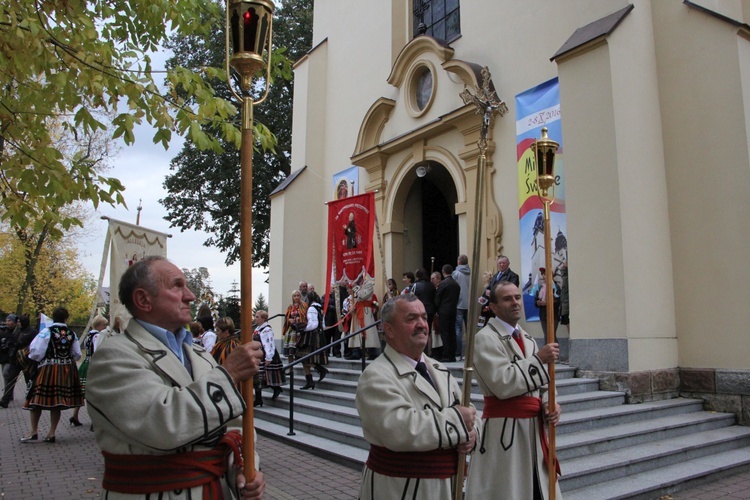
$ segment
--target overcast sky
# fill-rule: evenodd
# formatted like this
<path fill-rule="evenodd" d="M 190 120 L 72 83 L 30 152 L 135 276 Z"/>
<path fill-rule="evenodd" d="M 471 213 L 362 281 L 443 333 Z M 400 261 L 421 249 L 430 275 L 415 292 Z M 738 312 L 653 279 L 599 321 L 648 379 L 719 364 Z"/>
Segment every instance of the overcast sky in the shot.
<path fill-rule="evenodd" d="M 216 294 L 227 295 L 236 280 L 239 289 L 240 273 L 239 262 L 229 267 L 224 264 L 226 256 L 213 247 L 209 248 L 202 245 L 208 236 L 205 232 L 192 230 L 182 232 L 177 228 L 170 228 L 170 223 L 164 219 L 168 212 L 158 201 L 167 194 L 163 186 L 164 179 L 169 172 L 169 161 L 180 152 L 183 140 L 175 134 L 168 150 L 164 150 L 163 146 L 153 144 L 154 131 L 149 125 L 136 126 L 134 146 L 125 146 L 122 142 L 120 153 L 113 162 L 114 168 L 105 174 L 119 179 L 126 188 L 124 195 L 128 208 L 121 207 L 113 208 L 108 205 L 100 205 L 92 227 L 87 227 L 86 235 L 78 241 L 83 265 L 98 279 L 102 262 L 103 249 L 108 225 L 106 220 L 101 220 L 100 215 L 135 224 L 137 217 L 137 207 L 142 199 L 142 209 L 140 219 L 140 226 L 173 235 L 167 241 L 167 257 L 180 268 L 195 269 L 201 267 L 208 268 L 213 289 Z M 268 300 L 268 286 L 265 282 L 267 276 L 262 269 L 253 269 L 252 295 L 254 303 L 261 292 Z M 163 69 L 168 54 L 164 52 L 152 54 L 153 69 Z M 108 267 L 103 280 L 103 286 L 109 286 Z"/>
<path fill-rule="evenodd" d="M 164 178 L 169 172 L 169 162 L 181 149 L 181 140 L 176 139 L 167 151 L 160 145 L 154 145 L 152 141 L 153 131 L 148 127 L 141 127 L 136 133 L 136 142 L 132 147 L 123 146 L 114 162 L 114 167 L 107 175 L 118 178 L 126 188 L 124 195 L 128 208 L 121 207 L 113 208 L 108 205 L 102 205 L 93 222 L 94 227 L 87 227 L 86 236 L 78 241 L 83 264 L 98 280 L 107 228 L 107 221 L 98 217 L 104 216 L 135 224 L 139 202 L 142 198 L 141 226 L 173 235 L 167 242 L 167 257 L 180 268 L 194 269 L 200 267 L 208 268 L 214 292 L 225 296 L 232 287 L 232 282 L 240 282 L 240 267 L 238 263 L 228 267 L 224 264 L 225 256 L 216 249 L 202 246 L 207 237 L 205 232 L 190 230 L 181 233 L 178 228 L 170 228 L 170 223 L 163 218 L 168 214 L 158 200 L 166 196 L 166 191 L 163 187 Z M 261 292 L 268 300 L 268 286 L 265 282 L 266 276 L 262 269 L 253 269 L 253 301 Z M 104 276 L 104 286 L 109 286 L 109 268 Z"/>

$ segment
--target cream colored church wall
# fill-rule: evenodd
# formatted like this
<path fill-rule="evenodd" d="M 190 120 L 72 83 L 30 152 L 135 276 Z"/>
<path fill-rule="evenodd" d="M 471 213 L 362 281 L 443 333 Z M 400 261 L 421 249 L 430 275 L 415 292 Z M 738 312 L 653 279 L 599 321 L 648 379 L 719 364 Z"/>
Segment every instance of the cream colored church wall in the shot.
<path fill-rule="evenodd" d="M 325 136 L 325 82 L 327 62 L 327 44 L 323 43 L 297 63 L 295 70 L 295 110 L 293 122 L 292 147 L 292 173 L 309 165 L 284 191 L 271 198 L 271 213 L 269 295 L 269 312 L 273 314 L 285 311 L 291 300 L 290 292 L 303 280 L 316 284 L 318 289 L 322 289 L 325 261 L 321 235 L 321 225 L 326 219 L 326 210 L 323 200 L 324 185 L 320 173 L 310 166 L 323 164 L 323 155 L 319 137 Z M 279 336 L 281 323 L 272 325 Z M 318 134 L 303 133 L 306 130 L 316 130 Z"/>
<path fill-rule="evenodd" d="M 625 282 L 622 234 L 621 192 L 616 158 L 615 123 L 609 51 L 606 46 L 600 46 L 581 56 L 569 59 L 559 65 L 561 87 L 562 129 L 565 145 L 566 189 L 566 203 L 568 234 L 571 331 L 577 339 L 626 338 Z"/>
<path fill-rule="evenodd" d="M 669 233 L 668 205 L 658 85 L 650 1 L 637 1 L 633 10 L 608 38 L 615 123 L 616 156 L 620 191 L 626 318 L 626 334 L 629 341 L 629 364 L 632 371 L 677 367 L 677 350 L 671 244 Z"/>
<path fill-rule="evenodd" d="M 748 146 L 748 81 L 740 76 L 742 54 L 747 55 L 746 41 L 736 35 L 737 28 L 692 9 L 680 2 L 633 1 L 635 8 L 610 37 L 609 44 L 558 65 L 548 60 L 576 29 L 628 5 L 626 0 L 555 2 L 461 2 L 462 37 L 452 43 L 456 58 L 489 66 L 498 95 L 507 102 L 511 112 L 503 118 L 497 117 L 492 135 L 494 143 L 492 188 L 503 218 L 503 251 L 519 271 L 518 208 L 514 95 L 560 74 L 565 154 L 573 337 L 583 340 L 627 340 L 629 370 L 676 366 L 739 366 L 748 346 L 741 329 L 747 324 L 748 266 L 739 265 L 750 248 L 746 224 L 750 211 L 747 194 Z M 295 169 L 307 164 L 309 170 L 296 183 L 307 182 L 307 173 L 320 184 L 315 192 L 307 185 L 308 206 L 321 206 L 330 195 L 330 176 L 348 166 L 361 122 L 370 106 L 381 96 L 398 101 L 402 96 L 387 81 L 399 36 L 390 29 L 407 19 L 394 0 L 360 2 L 350 10 L 343 1 L 316 0 L 314 45 L 328 38 L 295 69 L 309 81 L 303 100 L 295 99 L 293 158 Z M 386 125 L 384 140 L 403 134 L 461 106 L 456 94 L 462 85 L 439 85 L 435 102 L 424 118 L 416 120 L 397 110 Z M 282 243 L 272 236 L 272 253 L 282 244 L 284 280 L 293 273 L 287 262 L 307 262 L 319 275 L 308 279 L 322 282 L 325 238 L 323 234 L 312 235 L 310 245 L 319 247 L 320 261 L 311 263 L 302 248 L 290 249 L 297 236 L 287 232 Z M 716 328 L 736 350 L 706 345 L 706 331 Z M 538 30 L 540 15 L 553 20 Z M 361 168 L 360 189 L 366 187 L 367 177 Z M 650 33 L 655 33 L 655 49 L 651 49 Z M 290 207 L 283 210 L 291 226 Z M 652 9 L 655 28 L 647 21 Z M 398 281 L 403 270 L 392 269 Z M 538 322 L 527 327 L 536 333 Z M 324 219 L 317 227 L 324 232 Z"/>
<path fill-rule="evenodd" d="M 323 164 L 313 167 L 330 180 L 335 173 L 351 166 L 350 158 L 354 150 L 361 122 L 370 106 L 380 97 L 395 97 L 396 91 L 386 81 L 391 68 L 391 53 L 385 49 L 390 29 L 389 2 L 382 1 L 370 2 L 358 2 L 355 9 L 345 8 L 341 1 L 315 1 L 315 37 L 328 39 L 328 62 L 324 81 L 326 97 L 325 117 L 326 121 L 325 136 L 314 130 L 306 130 L 320 144 L 323 154 Z M 363 193 L 367 180 L 364 171 L 360 170 L 359 192 Z M 330 192 L 326 192 L 325 201 L 330 200 Z"/>
<path fill-rule="evenodd" d="M 519 241 L 516 142 L 515 115 L 515 95 L 557 76 L 557 67 L 549 59 L 576 28 L 625 6 L 627 1 L 578 1 L 572 6 L 568 3 L 532 1 L 528 2 L 501 2 L 491 9 L 484 2 L 462 2 L 462 37 L 451 44 L 456 50 L 456 57 L 489 66 L 498 96 L 507 103 L 510 112 L 504 117 L 496 116 L 492 135 L 496 148 L 491 158 L 494 170 L 492 181 L 495 199 L 502 216 L 503 232 L 500 251 L 511 259 L 511 268 L 520 273 L 520 245 L 529 243 Z M 537 337 L 543 337 L 540 322 L 521 322 L 524 328 Z M 493 258 L 488 264 L 480 263 L 482 271 L 497 271 Z M 555 23 L 544 23 L 544 29 L 540 31 L 540 16 L 544 19 L 554 19 Z M 563 125 L 569 119 L 563 110 Z"/>
<path fill-rule="evenodd" d="M 271 248 L 269 254 L 269 292 L 268 303 L 270 316 L 284 312 L 290 300 L 289 288 L 288 284 L 285 286 L 281 270 L 284 270 L 284 260 L 285 239 L 284 222 L 286 217 L 284 199 L 283 195 L 271 198 L 271 220 L 269 236 L 271 243 Z M 281 337 L 282 319 L 271 320 L 271 325 L 277 338 Z"/>
<path fill-rule="evenodd" d="M 305 172 L 272 204 L 272 218 L 276 219 L 274 211 L 279 203 L 285 204 L 284 233 L 271 239 L 271 254 L 282 254 L 272 261 L 270 282 L 271 308 L 283 310 L 288 306 L 290 285 L 295 289 L 301 278 L 314 283 L 319 291 L 325 290 L 327 200 L 332 199 L 332 178 L 334 174 L 351 166 L 350 159 L 362 118 L 374 100 L 387 93 L 395 94 L 395 90 L 385 82 L 390 70 L 390 54 L 377 50 L 382 34 L 390 30 L 388 15 L 379 9 L 378 2 L 362 2 L 355 11 L 342 8 L 340 2 L 320 1 L 314 4 L 315 25 L 312 51 L 295 65 L 295 90 L 292 149 L 292 172 L 306 166 Z M 358 191 L 363 193 L 367 183 L 367 174 L 360 168 Z M 304 200 L 302 207 L 297 203 L 298 199 Z M 298 213 L 294 220 L 289 213 Z"/>
<path fill-rule="evenodd" d="M 750 259 L 750 233 L 747 229 L 750 220 L 748 122 L 748 41 L 737 35 L 737 27 L 696 10 L 671 8 L 659 2 L 654 2 L 653 10 L 661 26 L 656 32 L 664 132 L 675 288 L 679 363 L 682 367 L 748 368 L 747 354 L 750 350 L 750 338 L 747 334 L 747 326 L 750 322 L 750 267 L 744 264 Z"/>

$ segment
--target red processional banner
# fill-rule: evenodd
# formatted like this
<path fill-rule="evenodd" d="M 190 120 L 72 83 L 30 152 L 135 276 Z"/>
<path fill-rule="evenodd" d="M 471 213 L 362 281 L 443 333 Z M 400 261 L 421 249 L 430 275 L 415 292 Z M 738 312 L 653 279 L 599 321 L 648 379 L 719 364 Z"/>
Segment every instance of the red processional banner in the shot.
<path fill-rule="evenodd" d="M 375 217 L 374 193 L 370 192 L 333 201 L 328 203 L 328 247 L 327 274 L 330 278 L 327 284 L 327 295 L 332 284 L 344 281 L 359 283 L 373 280 L 374 272 L 374 244 L 373 240 Z"/>

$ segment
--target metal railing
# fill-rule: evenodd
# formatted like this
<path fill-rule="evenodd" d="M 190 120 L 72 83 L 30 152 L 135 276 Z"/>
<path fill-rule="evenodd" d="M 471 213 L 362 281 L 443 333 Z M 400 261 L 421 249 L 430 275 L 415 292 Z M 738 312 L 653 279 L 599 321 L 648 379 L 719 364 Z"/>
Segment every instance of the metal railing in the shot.
<path fill-rule="evenodd" d="M 300 358 L 296 359 L 283 367 L 283 371 L 289 373 L 289 431 L 287 435 L 292 436 L 296 435 L 294 431 L 294 367 L 298 364 L 303 363 L 314 356 L 344 342 L 366 330 L 375 327 L 380 324 L 382 320 L 377 321 L 354 332 L 348 334 Z M 361 372 L 365 370 L 366 364 L 366 354 L 364 344 L 364 337 L 360 337 Z"/>

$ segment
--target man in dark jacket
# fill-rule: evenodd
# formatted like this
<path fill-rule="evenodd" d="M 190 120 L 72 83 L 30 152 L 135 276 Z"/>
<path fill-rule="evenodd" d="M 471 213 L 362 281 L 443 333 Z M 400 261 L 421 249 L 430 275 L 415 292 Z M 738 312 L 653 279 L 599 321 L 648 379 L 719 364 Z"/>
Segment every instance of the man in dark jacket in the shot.
<path fill-rule="evenodd" d="M 5 320 L 5 328 L 0 339 L 0 348 L 2 367 L 2 373 L 4 381 L 4 386 L 3 395 L 0 401 L 0 407 L 7 408 L 10 402 L 14 399 L 13 394 L 17 377 L 20 372 L 20 368 L 15 360 L 15 353 L 18 348 L 18 336 L 19 332 L 18 323 L 18 317 L 14 314 L 8 314 Z"/>
<path fill-rule="evenodd" d="M 454 362 L 456 350 L 456 332 L 455 328 L 457 307 L 461 291 L 461 286 L 451 277 L 453 270 L 451 265 L 447 264 L 442 267 L 443 280 L 438 285 L 435 296 L 435 304 L 438 317 L 439 327 L 439 331 L 443 345 L 443 357 L 442 362 Z"/>

